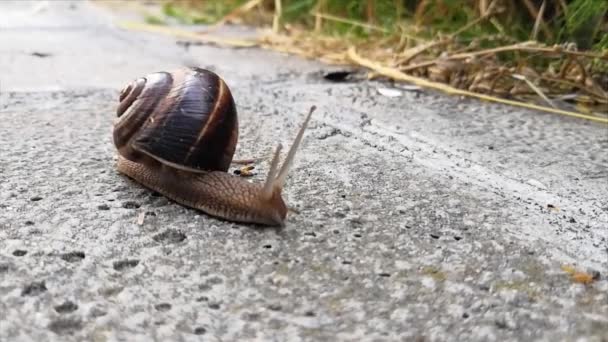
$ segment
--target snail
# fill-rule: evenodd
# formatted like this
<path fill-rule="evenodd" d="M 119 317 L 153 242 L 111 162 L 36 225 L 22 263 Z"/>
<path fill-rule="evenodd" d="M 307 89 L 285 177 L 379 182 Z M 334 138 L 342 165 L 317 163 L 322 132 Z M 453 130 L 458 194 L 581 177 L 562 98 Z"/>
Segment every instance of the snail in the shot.
<path fill-rule="evenodd" d="M 264 184 L 250 182 L 226 172 L 232 162 L 238 138 L 238 124 L 236 106 L 228 86 L 218 75 L 208 70 L 194 67 L 188 67 L 169 72 L 157 72 L 134 80 L 120 92 L 117 116 L 113 126 L 113 140 L 118 152 L 117 168 L 118 172 L 182 205 L 199 210 L 209 215 L 236 222 L 283 226 L 288 209 L 281 195 L 289 170 L 315 107 L 311 107 L 281 167 L 279 168 L 280 143 L 275 150 L 268 175 Z"/>

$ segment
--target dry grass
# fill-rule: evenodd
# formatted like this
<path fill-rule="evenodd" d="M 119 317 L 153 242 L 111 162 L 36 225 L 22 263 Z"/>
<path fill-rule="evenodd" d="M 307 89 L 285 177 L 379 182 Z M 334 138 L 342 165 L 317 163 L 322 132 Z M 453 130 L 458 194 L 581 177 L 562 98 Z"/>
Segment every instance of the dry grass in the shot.
<path fill-rule="evenodd" d="M 501 27 L 506 10 L 499 0 L 476 1 L 478 16 L 451 32 L 436 32 L 430 35 L 419 27 L 430 20 L 423 15 L 429 6 L 437 5 L 437 1 L 419 1 L 411 22 L 403 21 L 388 28 L 384 25 L 378 25 L 373 2 L 368 0 L 363 12 L 367 20 L 363 21 L 326 12 L 329 0 L 308 1 L 314 4 L 305 22 L 285 20 L 283 0 L 242 0 L 204 32 L 192 33 L 171 27 L 129 23 L 125 28 L 151 30 L 187 39 L 237 47 L 255 46 L 320 60 L 326 63 L 364 67 L 369 70 L 369 78 L 388 78 L 442 91 L 451 94 L 471 97 L 591 120 L 608 124 L 608 50 L 580 50 L 574 43 L 546 44 L 533 40 L 520 41 L 498 30 L 498 34 L 479 34 L 469 39 L 461 39 L 480 26 Z M 269 27 L 254 40 L 244 40 L 221 38 L 213 35 L 214 28 L 231 23 L 250 23 Z M 538 8 L 533 0 L 524 1 L 527 9 L 536 19 L 529 35 L 534 39 L 541 35 L 546 39 L 557 35 L 544 19 L 547 8 L 544 0 Z M 333 23 L 364 34 L 337 33 L 325 29 Z M 448 9 L 435 6 L 433 16 L 440 15 Z M 191 0 L 192 9 L 201 3 Z"/>

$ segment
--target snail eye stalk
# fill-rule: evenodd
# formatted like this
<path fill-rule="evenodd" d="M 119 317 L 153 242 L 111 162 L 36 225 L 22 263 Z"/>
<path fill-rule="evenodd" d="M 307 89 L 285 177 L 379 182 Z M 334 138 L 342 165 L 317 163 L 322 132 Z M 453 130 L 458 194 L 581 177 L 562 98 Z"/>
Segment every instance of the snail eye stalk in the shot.
<path fill-rule="evenodd" d="M 284 185 L 289 171 L 293 163 L 296 153 L 303 138 L 304 133 L 307 127 L 311 117 L 316 108 L 317 107 L 313 105 L 310 109 L 308 114 L 305 119 L 296 137 L 278 174 L 272 186 L 277 189 L 282 189 Z"/>

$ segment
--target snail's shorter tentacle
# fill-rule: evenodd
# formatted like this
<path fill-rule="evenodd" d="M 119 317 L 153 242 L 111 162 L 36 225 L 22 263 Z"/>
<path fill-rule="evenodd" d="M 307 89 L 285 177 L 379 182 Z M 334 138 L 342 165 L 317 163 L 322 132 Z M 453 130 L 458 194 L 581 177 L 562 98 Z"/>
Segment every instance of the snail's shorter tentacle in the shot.
<path fill-rule="evenodd" d="M 278 174 L 277 178 L 275 182 L 275 187 L 279 188 L 283 187 L 289 171 L 293 162 L 295 158 L 295 155 L 299 147 L 305 131 L 307 127 L 309 121 L 313 113 L 316 109 L 316 106 L 313 105 L 310 109 L 308 114 L 305 119 L 303 124 L 298 132 L 294 142 L 291 147 L 285 160 Z"/>

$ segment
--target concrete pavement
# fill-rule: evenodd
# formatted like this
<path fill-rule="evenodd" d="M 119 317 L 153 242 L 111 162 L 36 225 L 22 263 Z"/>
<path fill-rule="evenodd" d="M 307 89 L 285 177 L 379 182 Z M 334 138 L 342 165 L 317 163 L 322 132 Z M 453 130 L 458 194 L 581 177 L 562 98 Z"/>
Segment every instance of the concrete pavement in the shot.
<path fill-rule="evenodd" d="M 0 5 L 0 340 L 91 341 L 288 340 L 466 340 L 471 341 L 608 339 L 608 128 L 601 124 L 452 97 L 428 91 L 406 92 L 396 99 L 379 95 L 376 88 L 388 86 L 377 82 L 329 83 L 319 76 L 333 67 L 259 49 L 226 49 L 209 46 L 192 46 L 186 51 L 171 38 L 119 30 L 114 23 L 124 17 L 94 3 L 79 1 L 4 1 Z M 289 144 L 306 109 L 315 103 L 318 107 L 287 185 L 286 198 L 301 214 L 289 216 L 285 230 L 261 229 L 217 220 L 159 197 L 116 173 L 111 130 L 119 89 L 134 78 L 181 65 L 191 60 L 220 74 L 232 89 L 238 107 L 241 130 L 237 158 L 266 155 L 279 142 Z M 587 286 L 572 282 L 561 266 L 600 272 L 600 279 Z M 258 163 L 254 181 L 262 181 L 269 163 Z"/>

